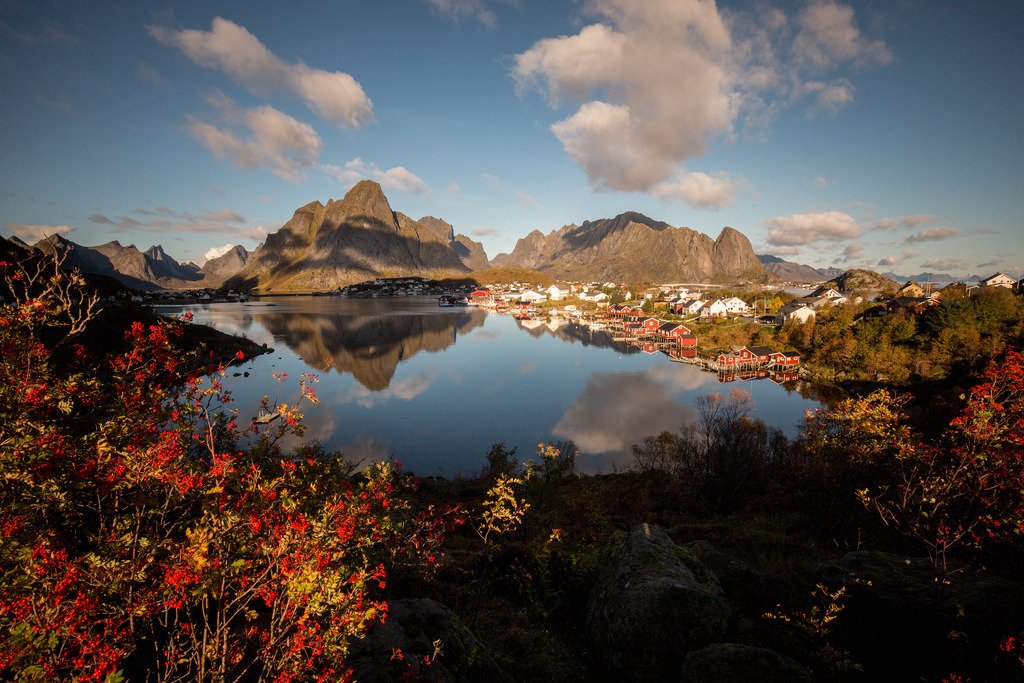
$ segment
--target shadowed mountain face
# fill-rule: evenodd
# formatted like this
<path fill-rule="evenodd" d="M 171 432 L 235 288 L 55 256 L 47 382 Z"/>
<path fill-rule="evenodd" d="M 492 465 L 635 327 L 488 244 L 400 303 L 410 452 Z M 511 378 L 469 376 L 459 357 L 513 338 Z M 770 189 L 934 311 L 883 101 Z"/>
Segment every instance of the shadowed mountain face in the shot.
<path fill-rule="evenodd" d="M 39 241 L 32 247 L 46 254 L 57 252 L 65 256 L 64 267 L 68 269 L 77 269 L 83 273 L 103 275 L 111 277 L 136 290 L 149 291 L 164 289 L 186 289 L 217 286 L 243 266 L 248 255 L 243 247 L 237 246 L 223 256 L 209 261 L 202 269 L 192 263 L 181 264 L 165 252 L 161 245 L 155 245 L 143 252 L 133 245 L 125 246 L 116 241 L 92 247 L 80 245 L 57 235 Z"/>
<path fill-rule="evenodd" d="M 265 244 L 236 276 L 227 281 L 226 286 L 282 291 L 327 291 L 349 284 L 379 277 L 444 277 L 466 273 L 468 269 L 451 247 L 450 238 L 434 223 L 425 224 L 393 211 L 378 183 L 361 180 L 339 201 L 331 200 L 325 205 L 315 201 L 300 208 L 282 228 L 267 237 Z"/>
<path fill-rule="evenodd" d="M 627 281 L 669 282 L 724 278 L 766 281 L 774 279 L 755 256 L 748 240 L 743 234 L 729 227 L 724 228 L 716 240 L 689 228 L 675 228 L 633 211 L 616 217 L 566 226 L 547 235 L 534 231 L 519 241 L 511 254 L 501 254 L 492 261 L 493 266 L 512 266 L 536 269 L 563 280 Z"/>
<path fill-rule="evenodd" d="M 221 256 L 209 260 L 205 263 L 200 271 L 208 286 L 216 286 L 235 274 L 244 267 L 251 255 L 243 246 L 237 245 Z"/>
<path fill-rule="evenodd" d="M 820 282 L 827 279 L 823 274 L 813 267 L 788 261 L 771 255 L 758 255 L 757 257 L 767 269 L 783 281 L 794 282 Z"/>
<path fill-rule="evenodd" d="M 446 314 L 366 315 L 357 316 L 307 312 L 266 312 L 257 315 L 260 323 L 273 335 L 284 340 L 291 350 L 312 366 L 325 371 L 331 369 L 351 373 L 360 384 L 372 391 L 382 391 L 388 387 L 399 363 L 422 351 L 434 352 L 442 350 L 455 343 L 459 335 L 464 335 L 483 324 L 487 312 L 477 309 L 465 309 Z"/>

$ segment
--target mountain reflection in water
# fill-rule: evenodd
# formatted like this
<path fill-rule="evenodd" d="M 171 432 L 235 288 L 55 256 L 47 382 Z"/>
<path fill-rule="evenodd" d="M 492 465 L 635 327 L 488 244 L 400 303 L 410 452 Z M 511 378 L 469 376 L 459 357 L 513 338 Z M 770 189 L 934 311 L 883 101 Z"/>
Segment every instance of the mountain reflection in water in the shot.
<path fill-rule="evenodd" d="M 806 383 L 779 385 L 767 380 L 720 383 L 717 375 L 613 339 L 611 334 L 562 318 L 522 320 L 476 308 L 439 308 L 435 299 L 411 297 L 391 299 L 347 299 L 335 297 L 280 297 L 242 303 L 212 304 L 168 311 L 191 310 L 199 323 L 211 323 L 224 332 L 244 334 L 276 349 L 230 372 L 224 383 L 234 396 L 240 416 L 254 414 L 263 395 L 294 401 L 294 378 L 279 386 L 272 374 L 318 373 L 319 405 L 304 405 L 306 438 L 319 440 L 328 452 L 339 451 L 355 461 L 395 456 L 418 475 L 474 474 L 482 470 L 489 447 L 498 441 L 517 448 L 520 461 L 531 457 L 538 442 L 572 439 L 583 451 L 577 462 L 580 471 L 594 472 L 630 466 L 630 446 L 664 430 L 673 431 L 692 423 L 694 398 L 739 387 L 750 392 L 757 407 L 754 415 L 794 436 L 806 409 L 820 405 Z"/>
<path fill-rule="evenodd" d="M 437 352 L 455 344 L 457 338 L 483 325 L 486 315 L 485 311 L 475 308 L 444 314 L 372 314 L 373 306 L 364 306 L 365 313 L 348 314 L 272 309 L 258 316 L 260 322 L 275 338 L 286 343 L 291 350 L 315 369 L 325 372 L 331 369 L 350 373 L 363 386 L 372 391 L 382 391 L 389 387 L 398 364 L 422 351 Z"/>

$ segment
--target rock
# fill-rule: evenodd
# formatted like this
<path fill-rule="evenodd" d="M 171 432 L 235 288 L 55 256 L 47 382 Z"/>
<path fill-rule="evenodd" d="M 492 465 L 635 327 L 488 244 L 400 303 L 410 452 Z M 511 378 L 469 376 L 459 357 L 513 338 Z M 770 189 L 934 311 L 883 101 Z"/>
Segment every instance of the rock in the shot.
<path fill-rule="evenodd" d="M 717 643 L 687 654 L 683 663 L 680 680 L 684 683 L 746 683 L 755 681 L 759 683 L 792 683 L 811 680 L 811 672 L 797 662 L 768 648 L 730 643 Z"/>
<path fill-rule="evenodd" d="M 408 599 L 388 602 L 388 615 L 384 622 L 373 626 L 365 638 L 353 644 L 350 656 L 355 679 L 364 683 L 389 683 L 395 680 L 425 680 L 451 682 L 500 682 L 512 680 L 498 665 L 490 653 L 450 609 L 430 599 Z M 424 657 L 430 657 L 434 660 L 429 666 L 423 665 Z M 394 657 L 395 649 L 402 651 L 401 660 Z M 440 654 L 434 657 L 438 640 Z"/>
<path fill-rule="evenodd" d="M 519 240 L 511 253 L 496 256 L 491 266 L 510 266 L 536 269 L 562 280 L 617 281 L 686 282 L 718 277 L 741 278 L 762 282 L 776 279 L 758 260 L 747 238 L 741 233 L 729 227 L 724 228 L 717 239 L 684 227 L 677 228 L 635 212 L 627 212 L 613 218 L 587 221 L 580 225 L 571 224 L 545 235 L 536 230 Z"/>
<path fill-rule="evenodd" d="M 773 608 L 780 600 L 785 590 L 781 583 L 774 577 L 753 570 L 736 558 L 720 551 L 710 543 L 704 540 L 699 540 L 683 545 L 689 550 L 717 577 L 727 599 L 732 606 L 744 605 L 758 612 Z"/>
<path fill-rule="evenodd" d="M 967 571 L 950 573 L 945 584 L 937 580 L 934 566 L 926 558 L 908 558 L 882 552 L 858 551 L 849 553 L 836 562 L 819 567 L 819 575 L 824 583 L 834 587 L 845 586 L 848 592 L 843 611 L 834 624 L 837 636 L 848 644 L 856 660 L 875 670 L 910 672 L 945 667 L 946 671 L 955 669 L 965 657 L 984 657 L 995 651 L 999 638 L 1007 633 L 1019 631 L 1024 621 L 1024 585 L 983 572 Z"/>
<path fill-rule="evenodd" d="M 642 524 L 633 528 L 599 577 L 590 597 L 586 622 L 587 633 L 595 652 L 624 679 L 639 681 L 661 680 L 677 674 L 683 657 L 687 652 L 724 639 L 727 630 L 730 610 L 717 579 L 690 551 L 675 545 L 660 527 Z"/>

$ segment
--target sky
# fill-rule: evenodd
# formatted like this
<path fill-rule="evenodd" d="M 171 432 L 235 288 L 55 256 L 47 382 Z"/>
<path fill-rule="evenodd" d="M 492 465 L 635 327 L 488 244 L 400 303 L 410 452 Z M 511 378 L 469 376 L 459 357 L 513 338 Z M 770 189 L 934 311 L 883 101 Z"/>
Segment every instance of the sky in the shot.
<path fill-rule="evenodd" d="M 725 1 L 685 0 L 398 0 L 193 2 L 0 0 L 0 233 L 31 241 L 56 233 L 81 244 L 161 244 L 177 260 L 201 263 L 236 244 L 252 249 L 306 203 L 338 198 L 364 177 L 380 182 L 393 208 L 415 218 L 436 215 L 483 244 L 489 257 L 510 251 L 523 236 L 632 211 L 716 237 L 725 225 L 747 234 L 756 251 L 819 267 L 864 267 L 907 275 L 929 270 L 957 275 L 1024 272 L 1024 3 L 1014 0 Z"/>

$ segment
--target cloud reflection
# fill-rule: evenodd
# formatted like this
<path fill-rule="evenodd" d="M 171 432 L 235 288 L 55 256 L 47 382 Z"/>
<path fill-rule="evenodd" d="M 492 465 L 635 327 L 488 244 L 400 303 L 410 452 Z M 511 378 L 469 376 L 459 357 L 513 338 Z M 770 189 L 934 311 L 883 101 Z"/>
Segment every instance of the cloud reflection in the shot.
<path fill-rule="evenodd" d="M 646 436 L 676 430 L 684 423 L 692 422 L 694 413 L 692 406 L 683 405 L 676 399 L 676 393 L 680 388 L 674 375 L 664 373 L 656 366 L 644 372 L 634 373 L 594 374 L 581 394 L 567 409 L 552 431 L 554 436 L 573 440 L 584 453 L 626 453 L 631 445 L 640 441 Z"/>

